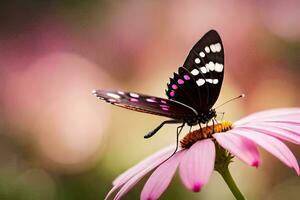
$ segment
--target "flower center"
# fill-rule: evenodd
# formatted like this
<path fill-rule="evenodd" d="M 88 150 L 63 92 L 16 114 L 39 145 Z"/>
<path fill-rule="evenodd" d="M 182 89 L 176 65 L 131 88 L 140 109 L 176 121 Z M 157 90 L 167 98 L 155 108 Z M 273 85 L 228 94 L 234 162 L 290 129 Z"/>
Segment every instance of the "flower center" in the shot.
<path fill-rule="evenodd" d="M 208 126 L 202 128 L 191 132 L 186 135 L 180 142 L 182 148 L 188 148 L 194 144 L 196 142 L 200 140 L 208 138 L 212 138 L 212 135 L 215 133 L 225 132 L 231 129 L 232 129 L 232 123 L 228 121 L 223 121 L 223 122 L 216 124 Z"/>

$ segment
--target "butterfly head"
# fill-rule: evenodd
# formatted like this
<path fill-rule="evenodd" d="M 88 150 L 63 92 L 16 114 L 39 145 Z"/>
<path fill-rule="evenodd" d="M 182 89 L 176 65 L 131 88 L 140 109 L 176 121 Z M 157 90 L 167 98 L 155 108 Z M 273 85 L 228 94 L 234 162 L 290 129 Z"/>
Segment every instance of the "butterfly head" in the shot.
<path fill-rule="evenodd" d="M 189 126 L 193 126 L 201 123 L 204 124 L 209 122 L 209 121 L 217 116 L 215 109 L 210 109 L 209 111 L 205 112 L 203 112 L 197 115 L 197 117 L 186 120 L 186 121 Z"/>
<path fill-rule="evenodd" d="M 200 114 L 198 118 L 198 122 L 201 123 L 205 123 L 209 122 L 209 121 L 217 116 L 216 113 L 215 109 L 210 109 L 209 111 L 205 113 L 205 112 Z"/>

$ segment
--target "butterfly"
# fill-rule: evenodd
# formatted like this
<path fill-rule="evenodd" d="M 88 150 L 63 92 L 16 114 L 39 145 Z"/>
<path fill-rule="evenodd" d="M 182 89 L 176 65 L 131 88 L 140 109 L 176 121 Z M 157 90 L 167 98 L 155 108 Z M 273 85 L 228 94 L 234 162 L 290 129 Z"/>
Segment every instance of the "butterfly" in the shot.
<path fill-rule="evenodd" d="M 167 85 L 166 94 L 167 98 L 163 98 L 141 94 L 133 92 L 116 91 L 110 90 L 94 90 L 93 93 L 96 97 L 117 106 L 136 111 L 170 118 L 170 120 L 163 121 L 159 126 L 144 136 L 144 138 L 148 138 L 154 135 L 163 125 L 168 124 L 181 123 L 182 125 L 177 128 L 177 138 L 183 127 L 186 124 L 190 126 L 199 125 L 207 123 L 211 120 L 215 119 L 216 115 L 216 111 L 212 108 L 219 96 L 224 76 L 224 48 L 219 34 L 214 30 L 210 30 L 196 43 L 190 51 L 182 67 L 179 67 L 178 72 L 173 74 L 173 76 Z"/>

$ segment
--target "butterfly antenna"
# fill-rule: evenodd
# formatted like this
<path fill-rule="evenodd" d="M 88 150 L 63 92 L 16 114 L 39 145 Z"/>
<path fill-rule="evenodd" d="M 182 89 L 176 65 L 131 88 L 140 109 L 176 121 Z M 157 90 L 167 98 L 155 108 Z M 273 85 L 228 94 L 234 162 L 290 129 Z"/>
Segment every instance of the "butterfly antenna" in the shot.
<path fill-rule="evenodd" d="M 245 96 L 245 94 L 242 94 L 229 100 L 225 102 L 220 105 L 219 105 L 213 109 L 216 109 L 232 101 L 240 98 L 244 98 Z"/>

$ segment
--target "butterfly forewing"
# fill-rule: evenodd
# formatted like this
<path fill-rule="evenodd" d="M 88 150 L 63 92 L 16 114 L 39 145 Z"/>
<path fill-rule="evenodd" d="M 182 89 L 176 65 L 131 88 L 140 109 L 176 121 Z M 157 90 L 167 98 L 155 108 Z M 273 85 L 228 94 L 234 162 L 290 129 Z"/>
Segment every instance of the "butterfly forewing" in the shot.
<path fill-rule="evenodd" d="M 189 53 L 184 63 L 183 68 L 189 71 L 189 73 L 184 73 L 182 69 L 179 69 L 179 73 L 182 78 L 184 82 L 183 82 L 176 77 L 173 78 L 177 85 L 181 85 L 181 88 L 189 88 L 189 91 L 195 91 L 191 93 L 186 90 L 185 93 L 190 98 L 186 98 L 184 103 L 194 108 L 199 113 L 203 112 L 207 112 L 213 106 L 217 99 L 219 95 L 223 80 L 224 72 L 224 51 L 222 42 L 220 37 L 216 31 L 212 30 L 204 35 L 194 46 Z M 166 91 L 168 97 L 173 100 L 180 101 L 183 97 L 179 94 L 172 88 L 177 86 L 173 86 Z M 183 77 L 192 76 L 188 79 L 192 81 L 185 81 Z"/>
<path fill-rule="evenodd" d="M 142 94 L 130 92 L 116 91 L 96 90 L 92 92 L 98 98 L 117 106 L 125 108 L 136 111 L 152 114 L 163 116 L 175 119 L 181 120 L 193 118 L 197 115 L 197 112 L 191 108 L 179 102 L 158 97 L 150 96 Z"/>

